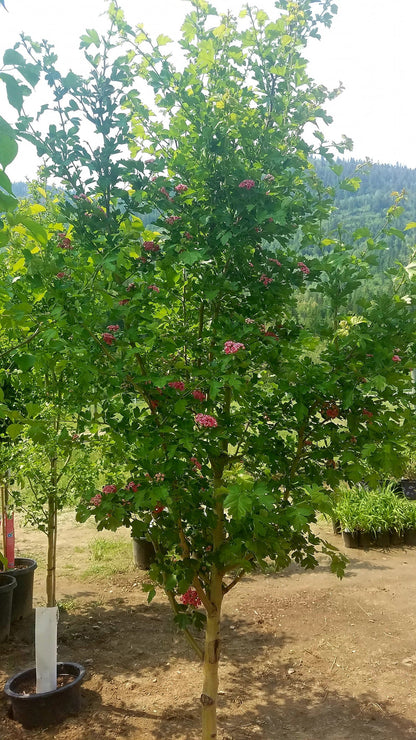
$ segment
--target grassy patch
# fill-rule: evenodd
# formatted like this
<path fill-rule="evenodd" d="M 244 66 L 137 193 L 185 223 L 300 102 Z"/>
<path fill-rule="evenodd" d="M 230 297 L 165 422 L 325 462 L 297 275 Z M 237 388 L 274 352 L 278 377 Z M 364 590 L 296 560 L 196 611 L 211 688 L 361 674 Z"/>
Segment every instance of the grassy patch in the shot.
<path fill-rule="evenodd" d="M 96 539 L 89 544 L 89 548 L 91 565 L 83 572 L 81 577 L 86 579 L 91 577 L 98 578 L 103 578 L 120 573 L 130 572 L 133 568 L 132 546 L 131 542 Z"/>

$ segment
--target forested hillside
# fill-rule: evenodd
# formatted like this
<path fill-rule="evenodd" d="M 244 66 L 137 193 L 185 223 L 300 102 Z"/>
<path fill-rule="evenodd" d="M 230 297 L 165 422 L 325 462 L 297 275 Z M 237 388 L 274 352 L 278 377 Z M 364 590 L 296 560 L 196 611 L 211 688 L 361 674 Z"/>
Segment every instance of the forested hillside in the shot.
<path fill-rule="evenodd" d="M 393 228 L 403 229 L 409 221 L 416 221 L 416 170 L 399 165 L 381 164 L 369 164 L 352 159 L 347 161 L 338 161 L 337 165 L 343 166 L 342 176 L 338 177 L 324 160 L 316 160 L 315 165 L 319 175 L 325 185 L 335 187 L 335 210 L 325 231 L 329 233 L 340 226 L 344 237 L 348 239 L 358 229 L 367 227 L 375 236 L 386 222 L 386 214 L 394 200 L 393 193 L 405 193 L 401 203 L 404 212 L 392 223 Z M 383 266 L 392 265 L 396 259 L 405 259 L 416 238 L 415 231 L 410 231 L 404 242 L 392 233 L 388 239 L 389 250 L 384 261 L 382 261 Z M 356 190 L 352 184 L 351 190 L 337 188 L 337 183 L 344 178 L 353 178 Z"/>

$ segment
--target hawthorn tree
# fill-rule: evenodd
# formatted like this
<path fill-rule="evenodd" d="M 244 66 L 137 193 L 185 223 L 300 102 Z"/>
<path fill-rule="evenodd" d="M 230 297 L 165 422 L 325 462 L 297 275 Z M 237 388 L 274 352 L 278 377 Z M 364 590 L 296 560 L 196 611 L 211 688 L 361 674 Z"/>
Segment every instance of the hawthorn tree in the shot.
<path fill-rule="evenodd" d="M 79 504 L 79 519 L 94 515 L 100 528 L 130 526 L 134 535 L 151 539 L 157 552 L 147 587 L 151 601 L 158 585 L 165 590 L 179 626 L 203 663 L 202 738 L 215 738 L 222 602 L 246 573 L 271 563 L 279 570 L 294 560 L 307 569 L 317 566 L 317 552 L 329 554 L 332 570 L 342 576 L 345 559 L 313 530 L 318 512 L 331 513 L 330 493 L 340 480 L 366 480 L 393 471 L 413 427 L 413 396 L 409 369 L 414 351 L 414 326 L 409 305 L 414 301 L 404 268 L 377 302 L 366 299 L 358 316 L 346 312 L 348 296 L 367 281 L 384 242 L 363 230 L 355 236 L 361 251 L 322 232 L 333 200 L 314 172 L 313 155 L 334 162 L 319 125 L 329 120 L 323 107 L 331 93 L 310 79 L 303 53 L 309 39 L 330 23 L 335 7 L 325 0 L 279 1 L 273 20 L 263 11 L 245 8 L 239 18 L 219 13 L 205 0 L 193 0 L 179 44 L 184 64 L 176 69 L 163 35 L 154 43 L 141 27 L 131 28 L 117 4 L 110 3 L 111 34 L 104 39 L 91 29 L 81 40 L 92 69 L 89 79 L 59 73 L 52 48 L 23 39 L 21 51 L 41 68 L 54 93 L 54 108 L 61 119 L 61 129 L 52 124 L 46 137 L 39 134 L 27 113 L 20 120 L 20 131 L 48 158 L 47 169 L 68 184 L 62 209 L 62 238 L 70 241 L 58 254 L 61 268 L 38 303 L 47 309 L 53 296 L 55 314 L 47 314 L 59 339 L 81 356 L 93 375 L 95 417 L 101 424 L 103 458 L 118 463 L 100 492 Z M 323 293 L 330 308 L 328 322 L 305 329 L 297 312 L 298 299 L 307 286 Z M 94 126 L 100 143 L 90 151 L 82 138 L 82 118 Z M 80 393 L 79 424 L 92 425 L 91 410 Z M 56 269 L 49 235 L 39 257 L 52 253 L 51 276 Z M 146 85 L 154 95 L 154 110 L 143 103 Z M 307 253 L 310 245 L 322 247 L 320 258 Z M 203 645 L 194 627 L 206 628 Z M 316 144 L 306 143 L 306 132 L 312 130 Z M 144 227 L 143 214 L 152 214 L 152 224 Z"/>

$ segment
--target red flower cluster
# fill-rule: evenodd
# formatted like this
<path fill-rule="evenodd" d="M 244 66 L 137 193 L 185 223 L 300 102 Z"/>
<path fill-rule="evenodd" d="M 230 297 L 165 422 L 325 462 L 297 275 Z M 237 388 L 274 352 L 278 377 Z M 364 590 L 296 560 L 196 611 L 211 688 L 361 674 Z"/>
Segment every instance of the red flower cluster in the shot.
<path fill-rule="evenodd" d="M 109 332 L 114 332 L 120 329 L 120 326 L 118 325 L 110 325 L 106 327 Z"/>
<path fill-rule="evenodd" d="M 171 381 L 173 382 L 169 382 L 168 385 L 176 390 L 181 392 L 185 390 L 185 384 L 181 381 Z"/>
<path fill-rule="evenodd" d="M 332 403 L 331 403 L 326 406 L 325 411 L 327 418 L 336 418 L 338 417 L 340 412 L 339 409 L 336 404 Z"/>
<path fill-rule="evenodd" d="M 241 343 L 229 340 L 224 343 L 224 350 L 225 354 L 233 354 L 237 353 L 240 349 L 245 349 L 245 345 Z"/>
<path fill-rule="evenodd" d="M 125 486 L 125 490 L 132 490 L 133 492 L 137 492 L 137 491 L 140 486 L 140 484 L 137 484 L 133 482 L 135 481 L 131 481 Z"/>
<path fill-rule="evenodd" d="M 126 289 L 127 291 L 128 293 L 136 288 L 136 284 L 134 283 L 129 283 Z"/>
<path fill-rule="evenodd" d="M 157 244 L 153 241 L 146 241 L 144 242 L 143 243 L 143 249 L 148 252 L 158 252 L 160 249 L 159 245 Z"/>
<path fill-rule="evenodd" d="M 102 499 L 102 495 L 99 493 L 90 499 L 90 504 L 92 504 L 95 506 L 99 506 L 101 503 Z"/>
<path fill-rule="evenodd" d="M 191 239 L 192 239 L 192 235 L 188 232 L 185 232 L 184 235 L 188 240 Z"/>
<path fill-rule="evenodd" d="M 165 508 L 166 507 L 161 504 L 157 504 L 153 510 L 152 513 L 154 517 L 158 516 L 161 512 L 162 513 Z"/>
<path fill-rule="evenodd" d="M 196 389 L 197 390 L 192 391 L 192 396 L 197 400 L 202 402 L 202 401 L 206 400 L 206 394 L 200 390 Z"/>
<path fill-rule="evenodd" d="M 282 263 L 278 260 L 274 258 L 268 258 L 270 262 L 272 262 L 276 264 L 278 266 L 282 266 Z"/>
<path fill-rule="evenodd" d="M 59 237 L 58 246 L 59 248 L 68 250 L 72 250 L 73 248 L 71 240 L 67 237 L 65 233 L 60 232 L 57 236 Z"/>
<path fill-rule="evenodd" d="M 279 336 L 273 332 L 271 331 L 263 331 L 261 332 L 265 335 L 263 336 L 271 337 L 278 341 L 279 340 Z"/>
<path fill-rule="evenodd" d="M 369 418 L 373 417 L 373 412 L 370 411 L 365 408 L 362 411 L 363 415 L 367 416 Z"/>
<path fill-rule="evenodd" d="M 102 493 L 106 493 L 105 494 L 109 493 L 113 493 L 117 492 L 117 486 L 114 484 L 109 484 L 102 487 Z"/>
<path fill-rule="evenodd" d="M 198 460 L 197 458 L 191 456 L 190 461 L 194 466 L 196 468 L 201 471 L 202 465 Z"/>
<path fill-rule="evenodd" d="M 273 278 L 269 277 L 264 274 L 263 273 L 259 279 L 260 283 L 261 281 L 265 287 L 268 287 L 269 284 L 273 282 Z"/>
<path fill-rule="evenodd" d="M 68 277 L 68 275 L 64 272 L 58 272 L 56 275 L 57 278 L 60 279 L 65 278 L 63 277 Z"/>
<path fill-rule="evenodd" d="M 255 186 L 255 181 L 251 179 L 247 179 L 240 182 L 238 187 L 244 189 L 250 190 L 251 189 Z"/>
<path fill-rule="evenodd" d="M 184 605 L 191 606 L 197 608 L 202 605 L 202 601 L 198 596 L 196 590 L 190 587 L 180 598 L 180 600 Z"/>
<path fill-rule="evenodd" d="M 102 338 L 103 340 L 107 345 L 111 346 L 114 341 L 115 343 L 115 338 L 112 333 L 105 332 L 102 334 Z"/>
<path fill-rule="evenodd" d="M 130 301 L 130 299 L 123 299 L 119 301 L 119 305 L 127 305 Z"/>
<path fill-rule="evenodd" d="M 181 217 L 179 216 L 170 216 L 165 219 L 166 223 L 170 224 L 171 225 L 175 223 L 177 221 L 181 219 Z"/>
<path fill-rule="evenodd" d="M 298 267 L 300 268 L 301 272 L 307 275 L 310 273 L 310 269 L 302 262 L 298 262 Z"/>
<path fill-rule="evenodd" d="M 184 184 L 179 184 L 174 187 L 176 192 L 181 193 L 185 192 L 188 190 L 188 186 Z"/>
<path fill-rule="evenodd" d="M 195 422 L 201 426 L 208 427 L 216 427 L 219 425 L 218 424 L 217 420 L 213 417 L 209 415 L 199 413 L 195 415 Z"/>
<path fill-rule="evenodd" d="M 155 285 L 153 284 L 148 286 L 148 290 L 151 290 L 158 293 L 160 292 L 160 289 Z"/>

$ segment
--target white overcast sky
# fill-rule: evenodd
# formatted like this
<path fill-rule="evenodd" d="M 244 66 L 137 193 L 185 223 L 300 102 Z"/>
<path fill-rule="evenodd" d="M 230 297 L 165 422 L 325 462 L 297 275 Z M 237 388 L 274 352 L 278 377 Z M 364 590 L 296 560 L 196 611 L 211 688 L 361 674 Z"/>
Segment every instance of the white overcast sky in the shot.
<path fill-rule="evenodd" d="M 330 30 L 324 30 L 321 42 L 313 42 L 307 54 L 310 61 L 310 72 L 317 82 L 334 88 L 342 80 L 346 90 L 328 109 L 335 119 L 328 136 L 338 140 L 343 133 L 354 140 L 353 156 L 357 158 L 370 157 L 374 162 L 397 163 L 416 168 L 416 0 L 338 0 L 338 12 Z M 83 54 L 79 50 L 79 38 L 86 28 L 104 29 L 106 24 L 103 14 L 109 4 L 103 0 L 6 0 L 7 14 L 0 6 L 0 60 L 5 49 L 13 45 L 22 30 L 35 40 L 45 38 L 55 44 L 61 70 L 77 67 Z M 173 38 L 178 35 L 185 13 L 191 7 L 186 0 L 119 0 L 130 24 L 142 23 L 151 34 L 165 33 Z M 21 147 L 20 157 L 7 170 L 14 181 L 36 173 L 36 157 L 29 149 Z M 219 11 L 239 10 L 244 3 L 238 0 L 211 0 Z M 259 0 L 251 3 L 273 14 L 274 0 Z M 12 114 L 2 105 L 1 115 L 11 120 Z"/>

